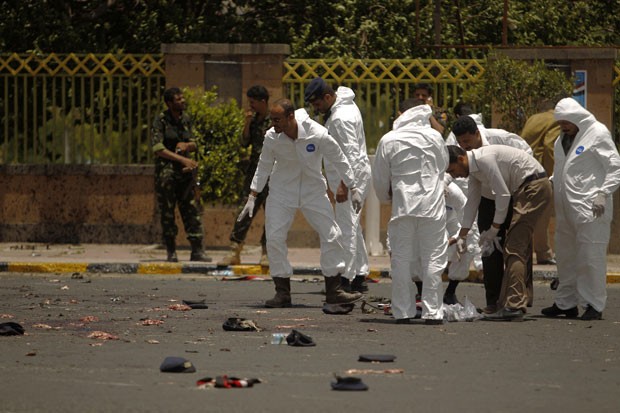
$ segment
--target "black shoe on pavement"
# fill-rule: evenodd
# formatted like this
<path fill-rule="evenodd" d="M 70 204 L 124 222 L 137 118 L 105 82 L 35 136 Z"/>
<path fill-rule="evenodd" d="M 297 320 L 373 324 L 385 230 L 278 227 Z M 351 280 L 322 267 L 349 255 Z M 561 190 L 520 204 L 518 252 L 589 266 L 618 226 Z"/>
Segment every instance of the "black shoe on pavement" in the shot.
<path fill-rule="evenodd" d="M 598 320 L 602 320 L 602 312 L 596 311 L 593 307 L 588 305 L 586 308 L 585 312 L 581 315 L 581 320 L 587 321 Z"/>
<path fill-rule="evenodd" d="M 555 259 L 553 258 L 549 258 L 551 259 L 543 260 L 539 260 L 537 261 L 537 265 L 557 265 L 557 263 Z"/>
<path fill-rule="evenodd" d="M 521 309 L 503 308 L 496 312 L 491 314 L 484 314 L 483 316 L 484 320 L 497 321 L 523 321 L 524 313 Z"/>
<path fill-rule="evenodd" d="M 346 278 L 341 276 L 341 281 L 340 286 L 341 284 L 341 289 L 345 291 L 346 292 L 350 292 L 352 291 L 351 284 L 350 280 Z"/>
<path fill-rule="evenodd" d="M 425 319 L 425 325 L 442 325 L 443 323 L 443 319 Z"/>
<path fill-rule="evenodd" d="M 350 287 L 351 291 L 359 292 L 363 293 L 368 292 L 369 288 L 366 282 L 366 277 L 363 275 L 356 275 L 351 283 Z"/>
<path fill-rule="evenodd" d="M 578 317 L 578 308 L 574 307 L 569 309 L 563 310 L 557 307 L 557 306 L 554 302 L 553 305 L 549 307 L 543 308 L 540 313 L 548 317 L 557 317 L 563 315 L 569 318 L 574 318 Z"/>
<path fill-rule="evenodd" d="M 459 300 L 457 298 L 456 294 L 449 294 L 445 293 L 443 297 L 443 304 L 449 305 L 460 304 Z"/>

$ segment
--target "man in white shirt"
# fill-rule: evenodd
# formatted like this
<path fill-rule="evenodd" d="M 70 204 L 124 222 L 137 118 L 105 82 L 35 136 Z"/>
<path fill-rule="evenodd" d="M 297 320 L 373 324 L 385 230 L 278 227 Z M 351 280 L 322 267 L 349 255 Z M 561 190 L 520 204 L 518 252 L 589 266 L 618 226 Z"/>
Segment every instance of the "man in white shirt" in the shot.
<path fill-rule="evenodd" d="M 433 110 L 421 100 L 417 100 L 414 107 L 408 108 L 395 120 L 393 130 L 382 137 L 378 144 L 373 169 L 373 180 L 376 193 L 380 201 L 393 204 L 388 230 L 391 254 L 392 298 L 392 311 L 397 323 L 407 323 L 416 316 L 416 306 L 413 276 L 419 276 L 423 282 L 422 295 L 422 316 L 426 324 L 441 324 L 443 320 L 442 295 L 442 275 L 447 263 L 446 213 L 444 194 L 444 174 L 448 164 L 448 154 L 441 134 L 431 128 L 430 119 Z"/>
<path fill-rule="evenodd" d="M 502 145 L 514 147 L 522 150 L 531 155 L 532 151 L 527 142 L 517 135 L 502 129 L 486 128 L 482 125 L 481 116 L 473 114 L 461 116 L 454 122 L 452 130 L 460 147 L 467 151 L 491 145 Z M 504 258 L 500 249 L 496 248 L 492 251 L 488 251 L 486 256 L 482 257 L 486 302 L 486 306 L 482 312 L 489 313 L 496 312 L 504 273 Z M 495 211 L 494 194 L 487 188 L 482 192 L 480 202 L 477 221 L 478 229 L 480 233 L 490 228 Z M 498 234 L 501 245 L 505 239 L 507 230 L 511 220 L 511 215 L 512 208 L 508 208 L 508 215 Z M 532 263 L 531 258 L 528 262 L 528 271 L 532 273 Z M 533 285 L 528 285 L 529 294 L 533 291 Z"/>
<path fill-rule="evenodd" d="M 341 274 L 345 267 L 341 232 L 335 221 L 334 213 L 326 191 L 326 183 L 322 173 L 322 158 L 328 159 L 339 173 L 350 194 L 353 207 L 359 212 L 362 202 L 360 195 L 355 187 L 355 177 L 351 167 L 336 141 L 330 136 L 325 128 L 310 118 L 304 108 L 296 110 L 288 99 L 280 99 L 271 106 L 270 115 L 273 127 L 267 131 L 258 165 L 250 187 L 250 196 L 238 219 L 242 219 L 247 214 L 253 215 L 256 197 L 263 189 L 269 179 L 269 192 L 265 209 L 267 248 L 271 275 L 274 281 L 276 293 L 273 299 L 266 301 L 265 306 L 271 308 L 291 307 L 290 280 L 292 268 L 287 256 L 288 251 L 286 241 L 297 210 L 301 210 L 309 224 L 319 233 L 321 253 L 321 268 L 325 277 L 326 291 L 326 303 L 331 304 L 349 304 L 362 298 L 361 292 L 347 293 L 341 289 Z"/>
<path fill-rule="evenodd" d="M 503 246 L 505 273 L 498 302 L 498 311 L 484 315 L 487 320 L 522 320 L 527 307 L 528 297 L 526 285 L 531 274 L 526 268 L 532 253 L 532 236 L 534 228 L 550 207 L 552 188 L 543 167 L 533 157 L 522 150 L 504 145 L 491 145 L 465 152 L 461 147 L 450 145 L 448 149 L 450 156 L 447 172 L 454 177 L 469 177 L 469 196 L 465 207 L 462 227 L 457 244 L 457 248 L 464 248 L 465 240 L 478 211 L 482 194 L 485 190 L 494 193 L 495 209 L 491 227 L 480 234 L 480 241 L 483 251 L 499 244 L 498 234 L 501 226 L 505 223 L 509 209 L 512 209 L 512 216 Z"/>
<path fill-rule="evenodd" d="M 349 163 L 353 168 L 356 180 L 356 187 L 364 201 L 368 192 L 371 175 L 371 168 L 367 153 L 363 120 L 359 109 L 354 101 L 355 93 L 350 88 L 341 86 L 335 91 L 322 78 L 318 77 L 311 81 L 305 91 L 305 100 L 313 105 L 314 110 L 325 115 L 325 126 L 330 134 L 339 144 Z M 342 236 L 345 253 L 345 270 L 342 275 L 343 289 L 350 291 L 367 292 L 366 278 L 369 273 L 368 256 L 361 226 L 361 214 L 355 211 L 347 194 L 347 189 L 337 170 L 329 161 L 324 160 L 325 174 L 330 188 L 336 200 L 335 209 L 336 220 L 342 232 Z"/>
<path fill-rule="evenodd" d="M 606 257 L 613 211 L 612 195 L 620 185 L 620 157 L 607 127 L 597 121 L 593 115 L 572 98 L 566 98 L 558 101 L 553 114 L 560 126 L 561 134 L 554 146 L 554 169 L 553 180 L 556 216 L 555 239 L 559 284 L 553 305 L 542 310 L 543 314 L 550 317 L 560 316 L 577 317 L 579 304 L 585 308 L 581 320 L 600 320 L 606 303 Z"/>

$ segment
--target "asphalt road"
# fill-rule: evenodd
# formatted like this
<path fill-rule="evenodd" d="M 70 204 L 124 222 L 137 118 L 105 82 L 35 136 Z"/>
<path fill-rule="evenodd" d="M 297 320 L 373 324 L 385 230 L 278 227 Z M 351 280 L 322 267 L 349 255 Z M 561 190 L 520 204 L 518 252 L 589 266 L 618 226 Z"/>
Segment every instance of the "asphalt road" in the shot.
<path fill-rule="evenodd" d="M 206 276 L 108 275 L 45 275 L 0 273 L 0 322 L 15 321 L 26 327 L 26 336 L 0 337 L 0 412 L 160 412 L 181 411 L 230 412 L 322 412 L 352 411 L 375 412 L 620 412 L 620 285 L 609 285 L 608 305 L 602 321 L 587 322 L 539 317 L 540 309 L 552 303 L 552 295 L 547 284 L 535 284 L 535 300 L 527 321 L 519 323 L 477 321 L 428 326 L 422 324 L 398 325 L 382 313 L 364 314 L 358 307 L 348 315 L 324 315 L 321 309 L 323 283 L 293 282 L 295 308 L 286 309 L 264 309 L 261 303 L 274 294 L 271 281 L 223 281 Z M 262 379 L 252 388 L 233 389 L 199 388 L 194 384 L 199 378 L 224 375 Z M 272 332 L 290 332 L 293 327 L 313 338 L 317 347 L 294 347 L 270 344 Z M 335 375 L 351 375 L 362 378 L 370 390 L 363 392 L 337 392 L 329 387 Z M 166 356 L 183 356 L 196 366 L 196 373 L 161 373 L 158 368 Z M 227 332 L 221 326 L 229 316 L 251 319 L 264 330 L 259 332 Z M 483 285 L 467 283 L 459 286 L 459 298 L 467 295 L 475 305 L 483 305 Z M 185 300 L 206 299 L 209 309 L 176 312 L 168 308 Z M 394 363 L 374 364 L 357 362 L 359 354 L 393 354 L 397 357 Z M 390 282 L 371 285 L 370 295 L 390 297 Z M 119 336 L 117 341 L 88 338 L 95 330 Z M 158 325 L 142 325 L 147 320 L 164 321 Z M 386 368 L 401 371 L 385 373 Z"/>

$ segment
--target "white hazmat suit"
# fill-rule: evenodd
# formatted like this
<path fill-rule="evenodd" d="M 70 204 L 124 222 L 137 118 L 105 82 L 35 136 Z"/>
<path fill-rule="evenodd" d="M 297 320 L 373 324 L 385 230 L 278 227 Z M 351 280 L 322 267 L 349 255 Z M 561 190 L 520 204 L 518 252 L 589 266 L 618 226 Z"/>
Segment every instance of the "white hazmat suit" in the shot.
<path fill-rule="evenodd" d="M 336 92 L 336 99 L 330 110 L 330 114 L 325 124 L 329 133 L 339 144 L 354 172 L 356 183 L 356 187 L 364 200 L 367 196 L 371 177 L 371 168 L 366 149 L 366 144 L 362 116 L 354 101 L 355 93 L 350 88 L 340 86 Z M 369 272 L 368 256 L 360 222 L 361 214 L 356 212 L 349 197 L 345 202 L 335 204 L 335 214 L 337 223 L 341 230 L 343 246 L 345 251 L 345 271 L 342 276 L 352 281 L 356 275 L 367 276 Z M 325 164 L 325 172 L 330 188 L 335 195 L 341 180 L 340 175 L 334 165 L 326 159 Z"/>
<path fill-rule="evenodd" d="M 589 305 L 599 312 L 603 312 L 606 302 L 606 257 L 613 211 L 612 195 L 620 185 L 620 157 L 608 129 L 576 101 L 570 97 L 559 101 L 554 112 L 555 119 L 559 121 L 567 121 L 577 126 L 579 130 L 566 155 L 562 143 L 562 134 L 556 141 L 554 147 L 554 156 L 555 160 L 553 178 L 554 195 L 556 215 L 555 244 L 558 273 L 560 283 L 554 300 L 558 308 L 565 310 L 581 305 Z M 594 199 L 599 194 L 604 194 L 606 201 L 604 214 L 596 219 L 592 209 Z"/>
<path fill-rule="evenodd" d="M 452 179 L 447 173 L 444 178 L 446 185 L 446 228 L 448 238 L 457 238 L 460 230 L 463 217 L 464 206 L 466 205 L 467 198 L 454 179 Z M 480 257 L 479 237 L 479 233 L 471 234 L 471 228 L 467 238 L 467 247 L 464 253 L 458 254 L 455 243 L 448 247 L 448 259 L 449 263 L 448 272 L 448 278 L 451 280 L 462 281 L 468 278 L 470 266 L 476 255 Z M 481 269 L 482 263 L 480 262 L 477 270 Z"/>
<path fill-rule="evenodd" d="M 392 201 L 391 219 L 388 225 L 389 242 L 391 250 L 392 296 L 392 312 L 396 319 L 414 318 L 416 314 L 415 292 L 412 277 L 419 276 L 423 282 L 422 299 L 422 319 L 443 320 L 441 275 L 447 264 L 446 214 L 443 177 L 448 165 L 448 154 L 446 145 L 440 133 L 431 128 L 429 118 L 433 114 L 429 105 L 421 105 L 407 110 L 395 120 L 393 130 L 382 137 L 378 144 L 373 167 L 373 183 L 379 200 L 386 203 Z"/>
<path fill-rule="evenodd" d="M 322 171 L 323 158 L 327 159 L 339 173 L 342 180 L 348 188 L 353 188 L 355 183 L 353 171 L 337 142 L 328 134 L 328 130 L 310 118 L 305 109 L 297 109 L 295 113 L 295 119 L 298 125 L 298 137 L 294 141 L 283 132 L 278 133 L 272 128 L 267 131 L 259 162 L 251 186 L 252 191 L 261 192 L 269 179 L 269 194 L 266 204 L 266 229 L 267 247 L 272 277 L 290 277 L 293 270 L 288 259 L 287 236 L 294 219 L 296 211 L 300 209 L 308 222 L 319 235 L 321 254 L 320 263 L 323 274 L 329 278 L 343 272 L 345 265 L 343 258 L 344 253 L 341 241 L 341 232 L 335 221 L 334 212 L 326 192 L 327 186 Z"/>

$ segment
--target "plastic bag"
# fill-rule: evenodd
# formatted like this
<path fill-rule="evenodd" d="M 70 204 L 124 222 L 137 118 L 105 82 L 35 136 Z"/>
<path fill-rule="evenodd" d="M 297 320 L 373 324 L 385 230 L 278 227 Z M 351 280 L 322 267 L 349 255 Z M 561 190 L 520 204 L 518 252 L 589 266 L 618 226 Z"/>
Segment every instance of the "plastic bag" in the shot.
<path fill-rule="evenodd" d="M 466 296 L 463 304 L 444 305 L 444 319 L 450 322 L 459 321 L 474 321 L 483 317 L 478 312 L 467 296 Z"/>

